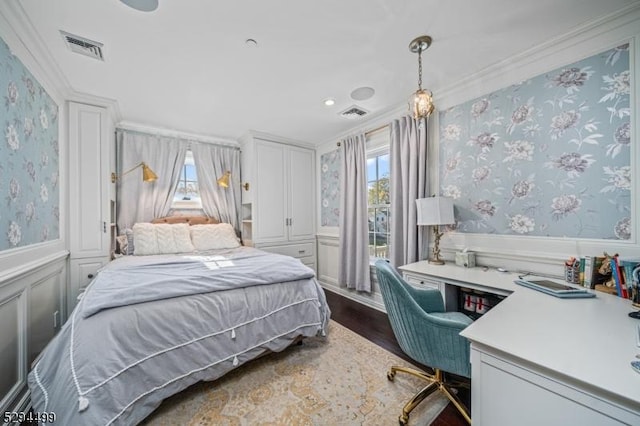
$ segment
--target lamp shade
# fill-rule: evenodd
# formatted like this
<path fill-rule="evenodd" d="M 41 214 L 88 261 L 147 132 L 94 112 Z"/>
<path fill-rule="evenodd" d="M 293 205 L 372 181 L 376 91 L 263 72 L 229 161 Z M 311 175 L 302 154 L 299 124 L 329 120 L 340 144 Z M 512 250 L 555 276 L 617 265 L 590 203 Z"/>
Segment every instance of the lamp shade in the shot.
<path fill-rule="evenodd" d="M 158 177 L 157 176 L 149 167 L 144 161 L 141 165 L 142 167 L 143 177 L 143 181 L 146 182 L 151 182 L 156 181 Z"/>
<path fill-rule="evenodd" d="M 429 197 L 429 198 L 416 199 L 417 209 L 417 225 L 442 225 L 455 223 L 453 204 L 453 198 L 447 197 Z"/>
<path fill-rule="evenodd" d="M 230 171 L 226 171 L 223 176 L 217 179 L 217 182 L 219 186 L 224 188 L 228 188 L 230 183 L 230 175 L 231 175 Z"/>

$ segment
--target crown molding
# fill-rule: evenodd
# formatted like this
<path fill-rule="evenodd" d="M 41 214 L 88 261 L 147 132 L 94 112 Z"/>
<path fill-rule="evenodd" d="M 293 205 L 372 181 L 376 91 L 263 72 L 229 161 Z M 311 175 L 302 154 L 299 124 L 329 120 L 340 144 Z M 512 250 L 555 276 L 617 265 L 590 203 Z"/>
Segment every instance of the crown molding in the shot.
<path fill-rule="evenodd" d="M 103 107 L 107 109 L 114 123 L 119 123 L 122 119 L 122 115 L 117 101 L 113 99 L 76 91 L 71 89 L 66 93 L 66 100 L 73 102 Z"/>
<path fill-rule="evenodd" d="M 49 51 L 45 48 L 45 44 L 38 34 L 33 24 L 24 10 L 18 0 L 5 0 L 0 3 L 0 33 L 11 49 L 23 62 L 34 76 L 50 91 L 50 96 L 57 98 L 60 104 L 66 99 L 71 87 L 65 76 Z"/>
<path fill-rule="evenodd" d="M 18 0 L 5 0 L 0 3 L 0 28 L 7 28 L 11 30 L 5 34 L 0 32 L 3 37 L 7 37 L 11 43 L 10 47 L 15 48 L 20 57 L 37 79 L 53 92 L 52 96 L 56 97 L 59 104 L 68 101 L 103 106 L 109 111 L 114 122 L 122 121 L 122 115 L 118 104 L 116 100 L 76 91 L 71 85 L 51 54 Z"/>
<path fill-rule="evenodd" d="M 365 121 L 364 121 L 345 131 L 324 140 L 315 146 L 318 147 L 331 143 L 335 144 L 338 141 L 354 134 L 362 133 L 380 126 L 386 125 L 395 119 L 409 114 L 409 110 L 406 102 L 405 102 L 389 107 L 373 115 Z"/>
<path fill-rule="evenodd" d="M 243 142 L 251 138 L 256 138 L 274 142 L 284 143 L 290 145 L 298 146 L 306 148 L 313 148 L 317 145 L 304 140 L 293 139 L 279 136 L 268 133 L 255 130 L 249 130 L 238 139 Z"/>
<path fill-rule="evenodd" d="M 127 121 L 117 122 L 116 128 L 119 129 L 173 138 L 189 140 L 207 143 L 211 143 L 223 145 L 227 145 L 235 147 L 239 146 L 238 141 L 228 138 L 190 133 L 172 129 L 162 128 L 144 124 Z"/>
<path fill-rule="evenodd" d="M 503 88 L 507 85 L 531 78 L 547 71 L 590 56 L 608 47 L 612 47 L 639 34 L 640 20 L 640 2 L 636 2 L 622 9 L 574 28 L 570 31 L 494 64 L 440 89 L 433 88 L 434 98 L 440 101 L 440 110 L 445 109 L 477 97 Z M 597 43 L 592 42 L 597 38 Z"/>

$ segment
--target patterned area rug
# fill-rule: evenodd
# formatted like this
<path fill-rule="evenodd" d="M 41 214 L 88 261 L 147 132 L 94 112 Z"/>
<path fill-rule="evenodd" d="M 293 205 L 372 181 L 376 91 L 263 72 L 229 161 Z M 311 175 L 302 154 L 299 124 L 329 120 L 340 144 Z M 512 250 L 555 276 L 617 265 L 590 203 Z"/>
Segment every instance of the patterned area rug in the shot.
<path fill-rule="evenodd" d="M 282 352 L 268 355 L 242 366 L 216 381 L 197 384 L 164 402 L 143 424 L 151 426 L 166 425 L 239 425 L 285 426 L 296 425 L 397 425 L 402 406 L 426 383 L 400 371 L 392 382 L 387 380 L 386 373 L 390 365 L 412 366 L 405 361 L 331 320 L 327 338 L 307 338 L 302 345 L 293 346 Z M 436 392 L 415 408 L 410 417 L 410 425 L 429 425 L 447 405 L 447 399 Z"/>

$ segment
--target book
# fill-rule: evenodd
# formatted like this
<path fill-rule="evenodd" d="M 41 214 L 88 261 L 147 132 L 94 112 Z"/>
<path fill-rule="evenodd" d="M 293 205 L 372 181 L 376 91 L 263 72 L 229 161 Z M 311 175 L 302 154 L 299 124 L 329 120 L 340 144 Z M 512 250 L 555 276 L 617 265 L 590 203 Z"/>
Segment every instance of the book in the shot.
<path fill-rule="evenodd" d="M 619 262 L 618 255 L 616 255 L 610 258 L 612 273 L 614 279 L 617 292 L 618 296 L 623 298 L 628 299 L 628 294 L 622 268 Z"/>
<path fill-rule="evenodd" d="M 628 299 L 629 297 L 629 292 L 627 286 L 627 282 L 622 265 L 620 262 L 619 256 L 615 256 L 615 259 L 618 270 L 618 272 L 620 280 L 622 295 L 623 298 Z"/>
<path fill-rule="evenodd" d="M 632 294 L 634 276 L 633 278 L 633 272 L 640 264 L 640 259 L 620 259 L 619 257 L 618 261 L 622 268 L 626 285 L 627 290 L 630 298 Z"/>
<path fill-rule="evenodd" d="M 611 258 L 607 256 L 594 256 L 592 259 L 592 277 L 591 284 L 592 288 L 596 285 L 602 285 L 609 286 L 611 285 L 610 281 L 612 280 L 612 271 L 610 262 L 607 260 Z"/>
<path fill-rule="evenodd" d="M 583 280 L 582 282 L 584 287 L 589 288 L 593 288 L 592 283 L 593 270 L 592 257 L 590 256 L 585 256 L 583 261 L 584 267 L 584 275 Z"/>
<path fill-rule="evenodd" d="M 579 285 L 584 286 L 585 274 L 585 258 L 580 258 L 579 263 L 579 279 L 578 281 Z"/>
<path fill-rule="evenodd" d="M 623 268 L 623 269 L 625 273 L 625 278 L 627 278 L 627 283 L 629 283 L 632 278 L 633 271 L 636 267 L 640 266 L 640 259 L 620 259 L 619 257 L 619 262 Z"/>
<path fill-rule="evenodd" d="M 621 282 L 620 280 L 618 266 L 616 261 L 616 257 L 612 257 L 609 261 L 611 265 L 611 270 L 615 285 L 616 293 L 619 297 L 622 297 L 621 286 Z"/>

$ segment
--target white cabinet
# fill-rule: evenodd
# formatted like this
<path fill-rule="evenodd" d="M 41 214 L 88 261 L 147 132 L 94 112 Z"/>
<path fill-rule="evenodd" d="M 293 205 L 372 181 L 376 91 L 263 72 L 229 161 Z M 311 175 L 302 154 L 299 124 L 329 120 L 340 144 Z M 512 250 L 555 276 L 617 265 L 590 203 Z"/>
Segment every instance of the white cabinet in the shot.
<path fill-rule="evenodd" d="M 108 262 L 111 256 L 115 218 L 115 184 L 111 182 L 111 172 L 115 170 L 115 129 L 107 108 L 73 102 L 69 102 L 69 238 L 71 265 L 68 298 L 68 307 L 69 311 L 75 306 L 78 290 L 87 279 L 87 265 L 102 265 Z"/>
<path fill-rule="evenodd" d="M 619 406 L 615 401 L 609 400 L 603 395 L 592 393 L 589 388 L 572 382 L 558 375 L 513 357 L 483 348 L 480 349 L 472 343 L 471 350 L 472 372 L 472 416 L 474 425 L 546 425 L 553 426 L 570 425 L 595 426 L 640 424 L 640 413 Z"/>
<path fill-rule="evenodd" d="M 277 140 L 250 136 L 242 140 L 242 181 L 249 183 L 249 190 L 243 190 L 243 205 L 242 209 L 243 239 L 245 243 L 266 250 L 294 256 L 315 269 L 315 204 L 314 185 L 315 153 L 312 149 Z"/>
<path fill-rule="evenodd" d="M 0 335 L 2 339 L 0 346 L 0 413 L 11 411 L 23 411 L 27 404 L 29 393 L 27 385 L 27 375 L 33 361 L 60 329 L 64 313 L 64 294 L 63 290 L 66 280 L 67 251 L 63 251 L 53 255 L 45 256 L 27 267 L 21 265 L 12 270 L 0 270 Z"/>

